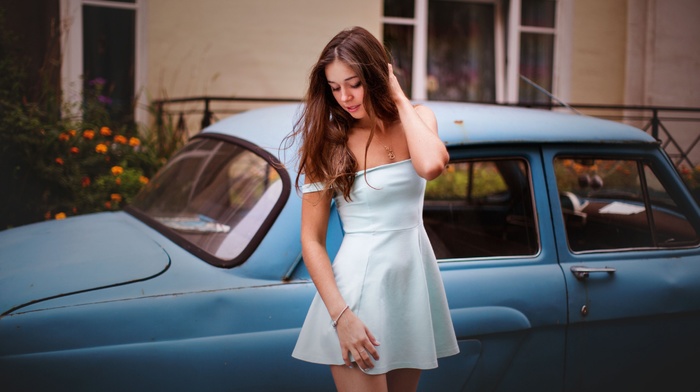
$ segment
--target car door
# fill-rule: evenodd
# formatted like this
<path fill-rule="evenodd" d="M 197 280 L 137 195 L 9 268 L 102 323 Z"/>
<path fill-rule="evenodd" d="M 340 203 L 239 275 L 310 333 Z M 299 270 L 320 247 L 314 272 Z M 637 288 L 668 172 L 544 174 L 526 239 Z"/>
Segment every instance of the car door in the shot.
<path fill-rule="evenodd" d="M 458 355 L 441 359 L 437 370 L 424 372 L 419 390 L 433 391 L 490 390 L 561 390 L 563 383 L 566 312 L 566 295 L 563 276 L 557 262 L 540 153 L 536 146 L 510 145 L 501 147 L 474 146 L 450 149 L 451 162 L 439 179 L 428 182 L 424 206 L 424 223 L 439 262 L 460 348 Z"/>
<path fill-rule="evenodd" d="M 700 362 L 697 355 L 700 348 L 700 245 L 698 208 L 682 184 L 669 159 L 654 145 L 627 145 L 564 146 L 546 146 L 543 152 L 558 253 L 567 284 L 569 314 L 568 321 L 566 363 L 566 390 L 579 391 L 662 390 L 697 390 L 699 383 L 693 375 Z"/>

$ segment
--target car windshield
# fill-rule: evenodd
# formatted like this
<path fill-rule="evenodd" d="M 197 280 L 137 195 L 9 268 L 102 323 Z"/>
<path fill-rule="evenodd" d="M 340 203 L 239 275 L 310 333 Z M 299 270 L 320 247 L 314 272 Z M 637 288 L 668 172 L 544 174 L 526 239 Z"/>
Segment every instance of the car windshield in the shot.
<path fill-rule="evenodd" d="M 237 139 L 224 139 L 209 137 L 197 137 L 171 159 L 168 163 L 144 188 L 131 203 L 129 211 L 139 217 L 188 250 L 212 264 L 224 267 L 230 267 L 240 264 L 252 252 L 276 217 L 289 193 L 289 180 L 285 171 L 277 169 L 276 159 L 259 148 Z"/>

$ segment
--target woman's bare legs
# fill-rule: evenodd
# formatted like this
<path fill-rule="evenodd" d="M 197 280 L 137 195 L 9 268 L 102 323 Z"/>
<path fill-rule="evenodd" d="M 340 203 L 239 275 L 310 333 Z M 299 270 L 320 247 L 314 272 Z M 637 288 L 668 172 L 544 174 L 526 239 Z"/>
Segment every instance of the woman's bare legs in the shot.
<path fill-rule="evenodd" d="M 342 365 L 338 366 L 331 366 L 331 370 L 338 392 L 350 392 L 354 391 L 371 392 L 405 392 L 416 391 L 421 373 L 420 369 L 397 369 L 381 375 L 368 375 L 364 373 L 356 366 L 352 368 Z"/>
<path fill-rule="evenodd" d="M 387 383 L 389 392 L 393 392 L 416 391 L 417 389 L 421 373 L 421 369 L 397 369 L 387 373 Z"/>
<path fill-rule="evenodd" d="M 331 365 L 331 371 L 338 392 L 351 392 L 355 391 L 360 392 L 388 392 L 387 386 L 386 375 L 368 375 L 364 373 L 356 366 L 350 368 L 344 365 Z"/>

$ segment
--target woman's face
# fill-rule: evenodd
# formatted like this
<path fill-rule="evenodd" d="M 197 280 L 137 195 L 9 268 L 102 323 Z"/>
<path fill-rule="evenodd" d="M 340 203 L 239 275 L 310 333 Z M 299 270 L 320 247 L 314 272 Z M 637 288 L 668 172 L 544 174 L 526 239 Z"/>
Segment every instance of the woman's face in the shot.
<path fill-rule="evenodd" d="M 334 97 L 341 107 L 349 113 L 354 119 L 359 120 L 365 118 L 367 114 L 364 104 L 364 88 L 359 77 L 351 68 L 341 61 L 336 60 L 325 67 L 325 75 Z"/>

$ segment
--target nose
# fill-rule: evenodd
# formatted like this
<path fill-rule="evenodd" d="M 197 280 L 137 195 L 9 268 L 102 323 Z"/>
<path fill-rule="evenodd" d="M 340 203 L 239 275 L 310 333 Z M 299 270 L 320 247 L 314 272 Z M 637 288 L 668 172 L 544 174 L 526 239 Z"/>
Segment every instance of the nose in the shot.
<path fill-rule="evenodd" d="M 344 88 L 341 88 L 341 100 L 344 102 L 350 101 L 352 98 L 352 96 L 349 91 Z"/>

